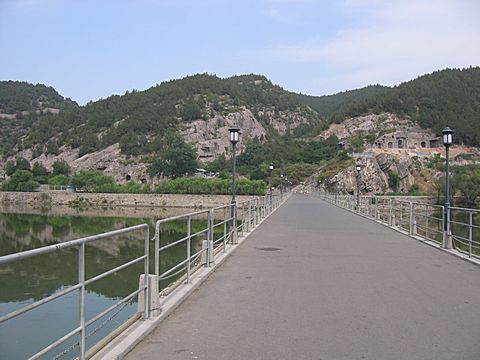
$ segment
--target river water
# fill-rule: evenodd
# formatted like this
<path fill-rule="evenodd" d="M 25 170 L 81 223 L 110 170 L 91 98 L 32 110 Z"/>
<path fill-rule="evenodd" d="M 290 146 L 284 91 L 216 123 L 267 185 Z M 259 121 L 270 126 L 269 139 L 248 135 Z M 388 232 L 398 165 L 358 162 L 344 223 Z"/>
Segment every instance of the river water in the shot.
<path fill-rule="evenodd" d="M 0 256 L 140 224 L 147 223 L 150 228 L 150 239 L 153 235 L 154 221 L 158 219 L 153 217 L 113 217 L 70 215 L 65 216 L 42 214 L 0 213 Z M 0 316 L 76 284 L 78 278 L 77 249 L 67 249 L 0 266 Z M 78 290 L 30 312 L 0 324 L 0 358 L 12 360 L 27 358 L 78 326 L 79 312 L 78 307 L 79 301 Z M 102 240 L 86 245 L 86 278 L 90 278 L 144 254 L 143 234 L 139 232 L 131 235 Z M 86 308 L 86 319 L 91 318 L 138 288 L 138 275 L 144 272 L 142 262 L 105 278 L 87 287 Z M 124 321 L 137 312 L 136 298 L 114 316 L 110 314 L 90 326 L 87 330 L 87 347 L 95 343 Z M 44 358 L 72 359 L 78 356 L 78 346 L 73 346 L 78 338 L 64 343 L 49 353 Z M 184 246 L 177 246 L 161 257 L 161 268 L 165 269 L 184 258 L 186 250 Z M 168 229 L 168 242 L 185 236 L 184 226 L 180 224 L 172 224 Z M 194 243 L 192 251 L 198 248 L 198 244 Z M 151 254 L 153 254 L 153 242 L 151 242 Z"/>

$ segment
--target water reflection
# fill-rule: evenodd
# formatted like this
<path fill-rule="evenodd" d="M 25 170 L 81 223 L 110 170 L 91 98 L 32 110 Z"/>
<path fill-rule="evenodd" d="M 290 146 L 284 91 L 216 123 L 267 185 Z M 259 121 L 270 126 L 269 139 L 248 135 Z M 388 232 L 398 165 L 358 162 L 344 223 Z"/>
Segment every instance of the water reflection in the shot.
<path fill-rule="evenodd" d="M 0 213 L 0 255 L 5 255 L 144 223 L 149 225 L 151 239 L 154 233 L 154 218 L 59 216 L 51 216 L 35 214 Z M 0 266 L 0 316 L 78 283 L 78 260 L 77 248 L 69 248 Z M 1 358 L 16 359 L 25 359 L 77 326 L 78 322 L 78 290 L 51 303 L 19 317 L 0 324 L 0 350 Z M 127 235 L 96 241 L 86 245 L 86 279 L 90 278 L 144 254 L 144 240 L 142 231 Z M 144 263 L 138 263 L 87 286 L 86 312 L 88 320 L 114 303 L 137 289 L 139 276 L 144 270 Z M 136 312 L 136 298 L 105 326 L 105 317 L 93 324 L 86 332 L 95 332 L 88 340 L 88 344 L 92 345 Z M 186 244 L 180 244 L 163 253 L 160 260 L 161 271 L 165 271 L 184 259 L 186 254 Z M 184 237 L 186 233 L 185 221 L 171 222 L 162 228 L 161 237 L 163 245 Z M 70 340 L 44 357 L 51 359 L 75 342 Z M 199 231 L 207 226 L 206 220 L 199 219 L 192 222 L 192 233 Z M 192 253 L 198 251 L 202 234 L 192 241 Z M 78 348 L 74 348 L 61 358 L 73 358 L 78 355 Z M 153 272 L 153 241 L 150 241 L 150 271 Z M 167 282 L 162 280 L 163 287 L 183 274 L 179 274 Z M 30 339 L 26 343 L 17 339 Z M 95 331 L 100 325 L 102 330 Z"/>

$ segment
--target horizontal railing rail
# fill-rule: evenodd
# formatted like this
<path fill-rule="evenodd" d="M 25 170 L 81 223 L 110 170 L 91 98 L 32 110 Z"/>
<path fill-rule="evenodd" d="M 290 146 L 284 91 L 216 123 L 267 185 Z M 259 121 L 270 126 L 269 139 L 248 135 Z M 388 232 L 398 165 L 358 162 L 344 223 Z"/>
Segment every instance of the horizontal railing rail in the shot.
<path fill-rule="evenodd" d="M 469 257 L 480 255 L 480 210 L 476 209 L 456 207 L 450 207 L 450 217 L 451 215 L 450 227 L 452 230 L 452 239 L 454 245 L 457 250 L 467 254 Z"/>
<path fill-rule="evenodd" d="M 202 210 L 169 218 L 158 220 L 155 225 L 154 246 L 154 274 L 159 284 L 158 289 L 163 296 L 169 294 L 172 284 L 168 281 L 162 288 L 161 281 L 168 278 L 177 277 L 177 281 L 172 285 L 175 287 L 184 283 L 189 285 L 193 273 L 200 268 L 199 265 L 210 267 L 215 261 L 215 256 L 220 252 L 227 252 L 227 247 L 237 244 L 238 237 L 248 232 L 281 204 L 284 198 L 283 194 L 274 194 L 276 195 L 262 197 L 232 205 L 225 205 L 206 210 Z M 163 268 L 161 263 L 162 253 L 173 247 L 183 247 L 184 256 L 175 263 Z M 183 231 L 183 236 L 176 240 L 167 242 L 162 244 L 162 233 L 168 231 L 168 226 L 175 222 Z M 205 222 L 198 228 L 194 230 L 192 225 L 194 220 L 200 218 Z"/>
<path fill-rule="evenodd" d="M 65 334 L 28 358 L 31 359 L 37 359 L 74 337 L 79 335 L 79 340 L 74 343 L 70 350 L 79 347 L 79 358 L 83 360 L 85 358 L 86 348 L 87 328 L 103 317 L 132 299 L 143 291 L 145 300 L 143 317 L 148 318 L 148 287 L 144 286 L 139 288 L 118 301 L 107 309 L 96 314 L 87 320 L 86 311 L 86 287 L 108 276 L 141 262 L 144 262 L 144 272 L 148 274 L 149 264 L 149 254 L 148 250 L 149 232 L 148 224 L 142 224 L 123 229 L 86 237 L 40 248 L 25 251 L 0 257 L 0 266 L 38 256 L 55 252 L 64 249 L 76 249 L 78 266 L 77 269 L 77 284 L 71 286 L 65 289 L 6 314 L 0 317 L 0 324 L 4 323 L 30 311 L 76 291 L 78 291 L 78 323 L 75 329 Z M 135 258 L 90 278 L 86 277 L 86 245 L 100 240 L 112 238 L 129 234 L 135 232 L 139 232 L 143 233 L 144 251 L 143 255 Z"/>
<path fill-rule="evenodd" d="M 76 283 L 32 303 L 0 316 L 0 324 L 14 321 L 19 316 L 67 295 L 78 292 L 78 323 L 59 338 L 32 355 L 29 359 L 38 359 L 68 341 L 76 341 L 54 358 L 58 358 L 78 347 L 76 358 L 83 360 L 94 354 L 86 351 L 98 346 L 94 344 L 87 350 L 86 339 L 98 330 L 87 333 L 87 328 L 113 312 L 121 311 L 125 305 L 137 298 L 139 315 L 144 319 L 157 315 L 160 310 L 160 296 L 165 295 L 178 286 L 190 283 L 192 275 L 203 266 L 210 267 L 218 253 L 226 252 L 228 248 L 238 243 L 238 237 L 246 234 L 259 224 L 263 219 L 280 206 L 287 197 L 287 193 L 269 195 L 238 203 L 226 205 L 159 220 L 155 222 L 155 233 L 153 237 L 153 274 L 150 274 L 150 253 L 149 224 L 143 224 L 21 252 L 0 257 L 0 271 L 1 266 L 38 256 L 54 253 L 66 249 L 75 249 L 78 264 L 76 278 Z M 138 232 L 143 233 L 143 254 L 93 276 L 87 278 L 86 247 L 90 243 Z M 86 313 L 86 287 L 111 275 L 143 262 L 143 273 L 139 273 L 140 280 L 136 290 L 118 300 L 113 304 L 95 314 Z M 161 256 L 178 247 L 185 254 L 174 263 L 162 262 Z M 177 239 L 168 237 L 169 226 L 182 235 Z M 78 341 L 70 340 L 77 335 Z M 160 283 L 166 284 L 162 289 Z"/>
<path fill-rule="evenodd" d="M 441 244 L 442 247 L 449 248 L 448 240 L 451 236 L 453 248 L 458 251 L 464 253 L 470 257 L 480 258 L 480 210 L 476 209 L 453 207 L 449 208 L 449 216 L 445 216 L 444 206 L 377 196 L 359 196 L 346 194 L 323 193 L 316 190 L 315 194 L 324 200 L 331 203 L 400 230 L 412 236 Z"/>

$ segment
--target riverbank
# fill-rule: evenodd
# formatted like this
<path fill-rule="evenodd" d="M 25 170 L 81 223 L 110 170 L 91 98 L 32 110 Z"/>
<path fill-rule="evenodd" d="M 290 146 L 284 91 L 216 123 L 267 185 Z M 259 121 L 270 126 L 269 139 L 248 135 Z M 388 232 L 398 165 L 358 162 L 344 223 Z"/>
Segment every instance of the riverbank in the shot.
<path fill-rule="evenodd" d="M 0 192 L 0 212 L 36 213 L 69 214 L 78 214 L 87 215 L 91 212 L 97 214 L 99 210 L 107 216 L 146 216 L 158 213 L 176 214 L 189 212 L 194 210 L 210 208 L 229 204 L 232 196 L 226 195 L 188 195 L 166 194 L 115 194 L 93 193 L 74 193 L 63 191 L 50 191 L 48 192 Z M 236 201 L 241 202 L 256 198 L 256 196 L 239 196 Z"/>

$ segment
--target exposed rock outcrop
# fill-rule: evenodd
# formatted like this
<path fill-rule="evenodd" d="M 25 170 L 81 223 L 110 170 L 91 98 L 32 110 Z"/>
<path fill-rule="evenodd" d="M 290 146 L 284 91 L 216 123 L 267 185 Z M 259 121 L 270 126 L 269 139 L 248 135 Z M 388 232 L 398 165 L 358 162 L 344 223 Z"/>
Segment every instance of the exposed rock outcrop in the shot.
<path fill-rule="evenodd" d="M 410 120 L 401 118 L 395 114 L 387 113 L 381 114 L 371 114 L 347 119 L 339 124 L 333 124 L 326 130 L 319 135 L 320 138 L 327 138 L 333 135 L 337 136 L 340 140 L 358 136 L 375 135 L 375 140 L 372 144 L 373 147 L 386 149 L 407 148 L 413 149 L 418 148 L 433 148 L 439 146 L 439 140 L 430 130 L 421 128 Z"/>
<path fill-rule="evenodd" d="M 245 141 L 255 138 L 259 139 L 266 136 L 267 132 L 263 126 L 253 115 L 251 111 L 245 108 L 241 111 L 229 114 L 226 116 L 217 115 L 207 120 L 199 119 L 184 125 L 181 133 L 185 141 L 193 145 L 196 150 L 200 160 L 208 162 L 214 160 L 218 155 L 230 153 L 229 128 L 234 125 L 238 125 L 241 129 L 242 141 L 238 144 L 237 148 L 240 153 L 245 147 Z"/>
<path fill-rule="evenodd" d="M 391 154 L 379 154 L 375 156 L 368 156 L 357 159 L 357 163 L 362 167 L 358 176 L 355 171 L 355 164 L 341 171 L 334 176 L 324 182 L 321 186 L 323 190 L 332 191 L 336 191 L 353 194 L 357 191 L 357 182 L 361 193 L 367 194 L 373 194 L 397 191 L 404 192 L 408 192 L 415 182 L 413 174 L 414 166 L 413 160 L 409 157 L 401 157 Z M 389 178 L 391 173 L 397 174 L 400 180 L 398 186 L 394 189 L 389 186 Z"/>
<path fill-rule="evenodd" d="M 207 119 L 199 119 L 184 123 L 180 129 L 180 133 L 186 141 L 194 147 L 198 155 L 198 159 L 204 162 L 208 162 L 223 154 L 228 158 L 231 154 L 231 145 L 229 139 L 229 126 L 238 125 L 241 129 L 241 140 L 237 146 L 237 152 L 241 153 L 245 148 L 246 142 L 253 139 L 264 140 L 273 127 L 279 134 L 283 134 L 311 121 L 307 110 L 299 108 L 295 111 L 282 111 L 276 112 L 272 109 L 259 110 L 257 118 L 251 110 L 244 107 L 237 111 L 224 115 L 217 113 Z M 114 178 L 116 182 L 122 183 L 129 181 L 153 183 L 159 179 L 148 176 L 148 164 L 143 162 L 143 156 L 128 156 L 121 153 L 120 145 L 116 143 L 105 148 L 79 157 L 79 150 L 62 146 L 58 155 L 49 154 L 49 155 L 42 154 L 34 159 L 30 149 L 21 151 L 15 156 L 22 156 L 32 163 L 37 162 L 43 164 L 50 172 L 55 161 L 64 161 L 69 164 L 74 173 L 83 169 L 100 170 Z M 0 167 L 4 169 L 4 163 L 0 163 Z M 14 157 L 4 160 L 15 160 Z M 121 120 L 113 126 L 118 126 Z M 99 138 L 103 134 L 97 134 Z"/>

